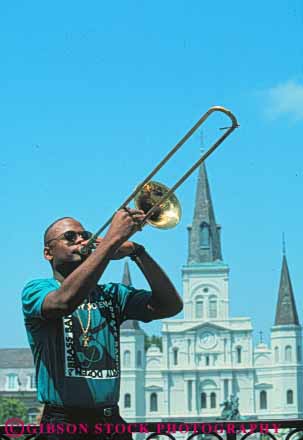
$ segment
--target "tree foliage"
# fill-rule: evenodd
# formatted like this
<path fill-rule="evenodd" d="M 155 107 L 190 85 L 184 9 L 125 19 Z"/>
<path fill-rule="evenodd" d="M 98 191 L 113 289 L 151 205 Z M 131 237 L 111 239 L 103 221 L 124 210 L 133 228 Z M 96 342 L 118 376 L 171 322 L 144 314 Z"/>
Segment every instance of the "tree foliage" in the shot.
<path fill-rule="evenodd" d="M 17 417 L 21 419 L 25 422 L 27 421 L 27 410 L 25 405 L 21 400 L 13 398 L 6 398 L 0 397 L 0 424 L 4 424 L 6 420 L 13 417 Z"/>
<path fill-rule="evenodd" d="M 144 344 L 145 346 L 145 350 L 146 352 L 151 345 L 156 345 L 161 351 L 162 353 L 162 336 L 159 336 L 153 335 L 151 336 L 145 336 Z"/>

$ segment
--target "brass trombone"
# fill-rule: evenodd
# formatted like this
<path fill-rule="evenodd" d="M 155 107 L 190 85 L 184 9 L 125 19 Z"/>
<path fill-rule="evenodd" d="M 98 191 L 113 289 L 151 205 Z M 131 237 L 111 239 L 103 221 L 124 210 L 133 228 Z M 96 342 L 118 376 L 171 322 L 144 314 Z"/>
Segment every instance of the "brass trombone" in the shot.
<path fill-rule="evenodd" d="M 181 214 L 181 207 L 176 197 L 173 193 L 199 166 L 239 125 L 236 118 L 232 112 L 221 106 L 213 106 L 206 112 L 175 146 L 169 152 L 141 183 L 135 189 L 125 201 L 121 205 L 118 210 L 122 209 L 128 205 L 130 201 L 134 199 L 136 207 L 145 211 L 145 216 L 140 224 L 142 226 L 147 223 L 159 228 L 167 229 L 173 227 L 179 222 Z M 227 115 L 231 119 L 232 125 L 228 127 L 223 127 L 226 131 L 194 164 L 170 189 L 160 183 L 150 180 L 163 166 L 181 147 L 205 121 L 213 112 L 221 112 Z M 80 253 L 84 255 L 88 253 L 92 249 L 94 241 L 111 222 L 115 214 L 113 214 L 89 240 L 87 244 L 80 249 Z"/>

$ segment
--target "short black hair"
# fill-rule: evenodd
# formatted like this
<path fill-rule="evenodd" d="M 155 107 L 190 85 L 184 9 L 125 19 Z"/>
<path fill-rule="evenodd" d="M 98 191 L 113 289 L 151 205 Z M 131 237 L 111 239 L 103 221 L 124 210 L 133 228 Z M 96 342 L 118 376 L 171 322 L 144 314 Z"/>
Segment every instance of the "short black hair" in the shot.
<path fill-rule="evenodd" d="M 67 216 L 60 218 L 51 223 L 47 228 L 44 233 L 44 245 L 46 245 L 48 241 L 47 238 L 47 236 L 49 232 L 52 228 L 54 226 L 59 222 L 65 219 L 73 219 L 73 217 Z"/>

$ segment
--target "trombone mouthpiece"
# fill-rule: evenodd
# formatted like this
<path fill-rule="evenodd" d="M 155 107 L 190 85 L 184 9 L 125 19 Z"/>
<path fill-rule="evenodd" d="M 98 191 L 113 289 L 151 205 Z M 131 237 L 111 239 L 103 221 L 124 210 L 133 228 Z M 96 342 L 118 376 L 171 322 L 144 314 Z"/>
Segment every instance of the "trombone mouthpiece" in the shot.
<path fill-rule="evenodd" d="M 95 250 L 96 247 L 94 243 L 91 243 L 85 246 L 81 246 L 79 250 L 79 252 L 80 254 L 85 256 L 89 254 L 94 250 Z"/>
<path fill-rule="evenodd" d="M 90 251 L 90 248 L 87 246 L 82 246 L 81 248 L 80 246 L 79 253 L 82 255 L 88 255 Z"/>

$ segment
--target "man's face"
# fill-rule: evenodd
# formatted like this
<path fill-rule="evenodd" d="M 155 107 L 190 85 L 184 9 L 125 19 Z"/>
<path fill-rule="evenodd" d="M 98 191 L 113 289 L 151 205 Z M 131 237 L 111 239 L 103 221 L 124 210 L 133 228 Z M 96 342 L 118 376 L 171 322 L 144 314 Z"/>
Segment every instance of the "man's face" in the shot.
<path fill-rule="evenodd" d="M 83 226 L 77 221 L 71 218 L 68 218 L 61 220 L 52 227 L 48 233 L 46 239 L 46 244 L 44 248 L 44 257 L 49 261 L 50 261 L 54 269 L 68 265 L 76 267 L 81 264 L 84 258 L 80 253 L 79 250 L 85 240 L 80 235 L 76 235 L 76 239 L 72 242 L 65 239 L 63 234 L 68 231 L 80 232 L 84 230 Z"/>

